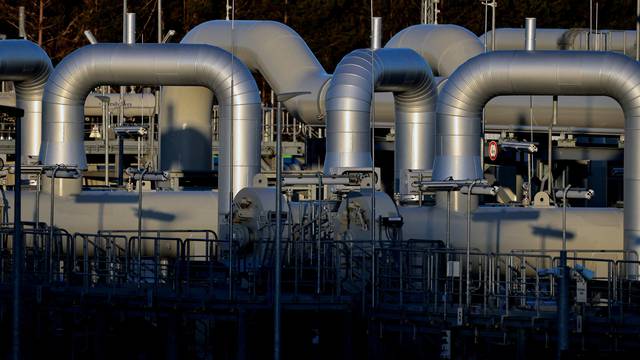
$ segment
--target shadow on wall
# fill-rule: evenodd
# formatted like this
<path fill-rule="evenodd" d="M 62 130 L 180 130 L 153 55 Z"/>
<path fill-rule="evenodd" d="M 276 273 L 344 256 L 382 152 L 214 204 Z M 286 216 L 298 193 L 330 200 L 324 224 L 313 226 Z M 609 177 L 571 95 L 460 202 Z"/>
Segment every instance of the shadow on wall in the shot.
<path fill-rule="evenodd" d="M 162 222 L 171 222 L 176 219 L 176 215 L 168 213 L 150 209 L 145 209 L 143 208 L 141 212 L 142 214 L 142 218 L 145 219 L 154 220 Z M 136 217 L 138 216 L 138 207 L 132 208 L 132 209 Z"/>
<path fill-rule="evenodd" d="M 164 130 L 159 134 L 162 138 L 160 142 L 161 164 L 162 170 L 201 171 L 211 171 L 212 155 L 211 136 L 205 136 L 202 132 L 197 129 L 187 127 L 187 121 L 179 121 L 175 118 L 173 105 L 169 105 L 166 110 L 167 114 L 162 117 L 163 123 L 158 126 Z M 210 126 L 207 132 L 211 133 Z"/>

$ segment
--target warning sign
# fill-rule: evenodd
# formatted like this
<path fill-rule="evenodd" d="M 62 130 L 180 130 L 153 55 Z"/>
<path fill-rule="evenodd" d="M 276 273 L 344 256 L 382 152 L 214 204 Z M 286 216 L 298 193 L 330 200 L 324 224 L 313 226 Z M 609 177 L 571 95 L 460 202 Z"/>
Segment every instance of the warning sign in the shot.
<path fill-rule="evenodd" d="M 498 144 L 496 141 L 492 141 L 490 142 L 489 143 L 488 151 L 489 153 L 489 157 L 491 161 L 495 161 L 497 159 L 499 150 Z"/>

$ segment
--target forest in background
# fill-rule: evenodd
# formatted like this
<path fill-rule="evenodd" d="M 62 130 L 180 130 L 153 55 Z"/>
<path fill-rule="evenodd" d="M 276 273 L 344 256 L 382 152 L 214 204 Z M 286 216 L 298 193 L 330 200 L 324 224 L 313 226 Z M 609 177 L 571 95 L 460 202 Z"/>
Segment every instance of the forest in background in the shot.
<path fill-rule="evenodd" d="M 370 0 L 235 0 L 235 19 L 268 19 L 286 23 L 301 35 L 326 69 L 331 72 L 342 57 L 353 49 L 367 47 L 369 43 Z M 0 0 L 0 32 L 10 38 L 18 38 L 18 6 L 25 6 L 27 35 L 29 39 L 41 45 L 56 63 L 74 49 L 86 45 L 87 41 L 83 34 L 84 30 L 91 30 L 100 42 L 122 42 L 122 0 L 32 0 L 22 1 Z M 560 28 L 589 27 L 589 0 L 498 0 L 496 27 L 522 27 L 525 17 L 536 17 L 538 27 L 553 27 Z M 170 40 L 177 43 L 188 30 L 205 21 L 226 18 L 226 0 L 163 0 L 163 30 L 175 29 L 176 35 Z M 403 28 L 420 22 L 420 0 L 373 0 L 373 16 L 383 16 L 384 42 Z M 484 33 L 484 7 L 480 0 L 441 0 L 439 23 L 451 23 L 463 26 L 478 34 Z M 598 28 L 603 29 L 635 29 L 636 0 L 600 0 L 598 4 Z M 128 0 L 128 11 L 137 13 L 137 42 L 157 42 L 157 0 Z"/>

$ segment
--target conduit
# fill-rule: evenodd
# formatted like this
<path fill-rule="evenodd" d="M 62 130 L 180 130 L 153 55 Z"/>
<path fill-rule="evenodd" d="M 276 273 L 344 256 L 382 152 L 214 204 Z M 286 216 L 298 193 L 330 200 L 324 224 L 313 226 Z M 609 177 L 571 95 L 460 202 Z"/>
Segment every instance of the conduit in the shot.
<path fill-rule="evenodd" d="M 290 113 L 308 124 L 319 124 L 322 120 L 320 107 L 323 87 L 330 78 L 304 41 L 294 30 L 283 24 L 271 21 L 253 21 L 235 20 L 232 38 L 231 21 L 217 20 L 203 23 L 194 28 L 183 38 L 182 43 L 205 44 L 217 46 L 233 53 L 252 70 L 260 73 L 277 94 L 293 92 L 309 92 L 309 94 L 298 96 L 283 103 Z M 210 133 L 212 95 L 209 90 L 195 87 L 163 87 L 160 110 L 162 127 L 161 132 L 162 141 L 161 160 L 163 168 L 179 170 L 210 170 L 210 161 L 201 159 L 202 155 L 194 154 L 193 160 L 178 157 L 180 152 L 192 154 L 189 149 L 193 133 Z"/>
<path fill-rule="evenodd" d="M 227 214 L 230 195 L 251 184 L 254 176 L 260 169 L 261 105 L 257 86 L 249 70 L 237 59 L 225 50 L 205 45 L 171 44 L 97 44 L 83 47 L 68 55 L 55 69 L 46 85 L 44 97 L 45 126 L 41 154 L 41 161 L 47 165 L 63 164 L 77 166 L 81 169 L 87 169 L 86 156 L 83 141 L 83 106 L 87 95 L 94 87 L 102 85 L 193 85 L 206 87 L 215 93 L 220 107 L 220 139 L 221 143 L 219 188 L 220 204 L 219 211 L 222 216 Z M 229 145 L 232 141 L 230 130 L 233 121 L 233 159 L 229 159 Z M 204 138 L 201 143 L 210 145 L 210 138 Z M 232 172 L 234 183 L 230 183 Z"/>
<path fill-rule="evenodd" d="M 475 34 L 463 27 L 455 25 L 445 24 L 440 25 L 428 24 L 421 24 L 408 27 L 395 35 L 386 43 L 385 48 L 407 48 L 412 49 L 422 56 L 430 65 L 435 76 L 446 77 L 450 76 L 457 68 L 469 59 L 483 52 L 483 45 Z"/>
<path fill-rule="evenodd" d="M 395 156 L 395 190 L 403 194 L 408 194 L 408 184 L 401 183 L 401 175 L 408 170 L 430 170 L 433 162 L 435 125 L 434 113 L 437 94 L 436 85 L 430 67 L 415 51 L 408 49 L 379 49 L 375 51 L 362 49 L 351 52 L 338 64 L 326 94 L 327 124 L 327 146 L 324 170 L 325 174 L 333 174 L 342 167 L 371 168 L 370 125 L 371 107 L 374 91 L 393 91 L 395 102 L 396 145 Z"/>
<path fill-rule="evenodd" d="M 599 30 L 597 34 L 595 32 L 590 35 L 588 29 L 574 28 L 576 29 L 566 29 L 538 28 L 536 36 L 536 48 L 539 50 L 596 50 L 596 44 L 602 50 L 621 52 L 631 57 L 635 56 L 636 41 L 635 36 L 635 30 Z M 496 50 L 519 50 L 524 49 L 525 30 L 521 28 L 500 28 L 496 30 Z M 491 48 L 492 31 L 488 31 L 487 33 L 480 36 L 481 43 L 486 39 L 488 48 Z"/>
<path fill-rule="evenodd" d="M 433 171 L 433 180 L 443 180 L 450 177 L 457 180 L 479 179 L 483 177 L 480 159 L 481 116 L 483 107 L 491 98 L 502 95 L 593 95 L 610 96 L 620 104 L 625 115 L 625 139 L 626 155 L 624 161 L 624 242 L 626 250 L 640 250 L 640 162 L 638 158 L 640 147 L 640 64 L 620 54 L 605 52 L 523 51 L 501 51 L 480 55 L 463 64 L 449 79 L 440 93 L 437 106 L 437 123 L 436 154 Z"/>
<path fill-rule="evenodd" d="M 0 78 L 5 81 L 13 81 L 15 85 L 16 97 L 16 106 L 24 110 L 24 116 L 22 120 L 22 133 L 21 137 L 22 145 L 22 163 L 26 163 L 29 157 L 37 157 L 39 153 L 41 136 L 42 120 L 42 97 L 46 82 L 53 68 L 51 61 L 43 49 L 34 43 L 26 40 L 2 40 L 0 44 Z"/>

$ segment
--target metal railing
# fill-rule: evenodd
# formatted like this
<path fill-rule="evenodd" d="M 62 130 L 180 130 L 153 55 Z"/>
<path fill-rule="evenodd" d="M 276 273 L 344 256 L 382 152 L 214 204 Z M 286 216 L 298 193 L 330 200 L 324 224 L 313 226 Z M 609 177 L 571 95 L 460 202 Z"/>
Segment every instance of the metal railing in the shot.
<path fill-rule="evenodd" d="M 320 236 L 315 237 L 308 231 L 289 231 L 282 243 L 282 289 L 285 301 L 360 301 L 363 308 L 391 308 L 418 307 L 424 311 L 447 318 L 458 312 L 505 317 L 518 313 L 533 317 L 552 316 L 557 312 L 557 253 L 521 250 L 508 253 L 488 253 L 473 249 L 469 252 L 470 276 L 466 275 L 467 249 L 447 249 L 441 241 L 414 240 L 402 241 L 335 240 Z M 54 229 L 53 236 L 45 225 L 25 225 L 25 282 L 29 284 L 79 290 L 85 293 L 125 290 L 150 292 L 156 296 L 168 295 L 174 298 L 231 299 L 236 301 L 271 302 L 275 249 L 267 228 L 263 238 L 250 243 L 229 245 L 228 241 L 219 239 L 214 232 L 206 230 L 145 230 L 139 239 L 136 230 L 112 230 L 91 234 L 77 233 L 72 235 L 61 229 Z M 639 260 L 620 260 L 622 254 L 630 258 L 633 254 L 577 250 L 569 252 L 568 263 L 572 268 L 571 295 L 573 305 L 602 312 L 609 320 L 640 311 L 640 285 L 637 276 L 629 276 L 640 264 Z M 12 225 L 0 226 L 0 284 L 10 284 L 12 271 Z"/>

